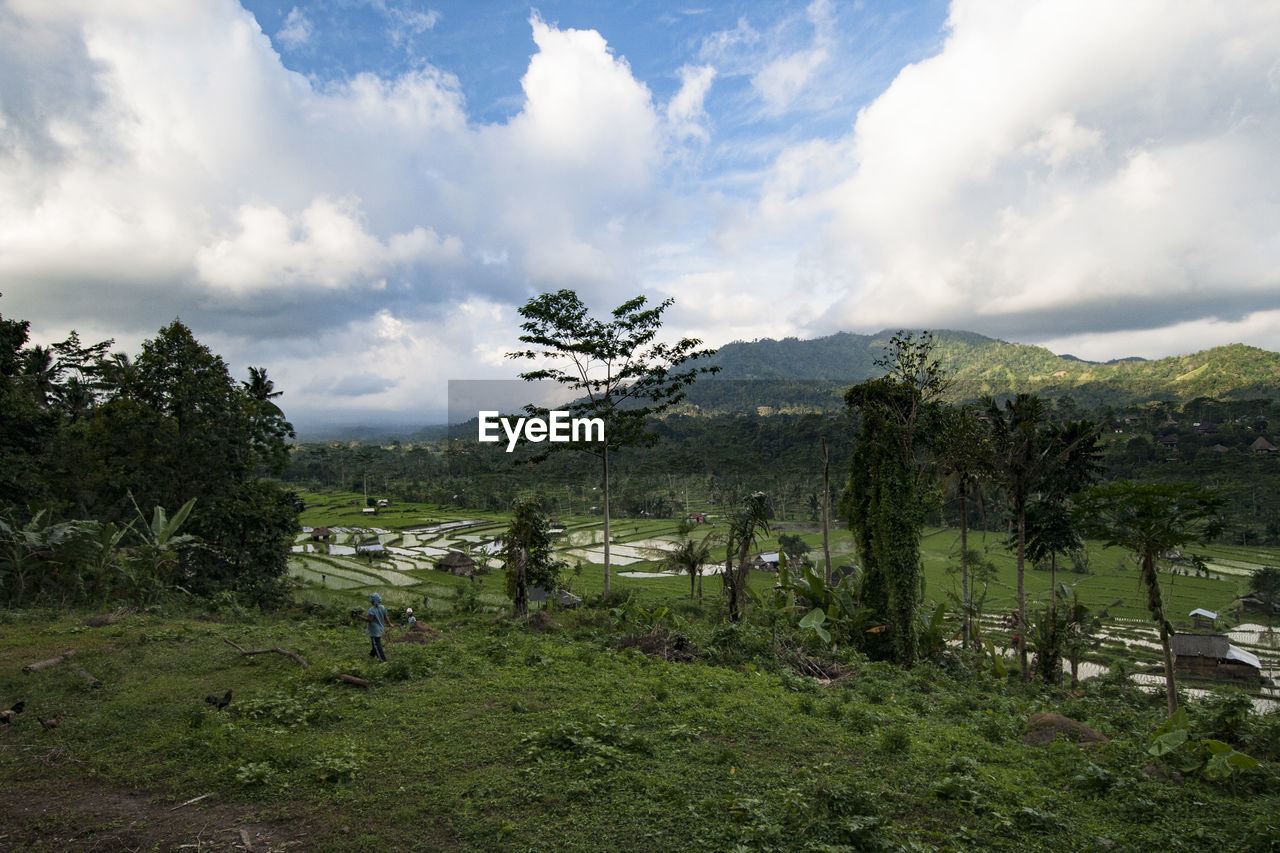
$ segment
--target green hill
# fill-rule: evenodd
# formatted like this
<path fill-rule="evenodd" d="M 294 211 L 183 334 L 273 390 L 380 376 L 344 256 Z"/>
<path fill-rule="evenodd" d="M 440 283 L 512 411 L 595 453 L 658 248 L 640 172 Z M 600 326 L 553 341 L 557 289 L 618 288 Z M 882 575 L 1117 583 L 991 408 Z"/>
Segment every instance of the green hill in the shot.
<path fill-rule="evenodd" d="M 1191 354 L 1152 360 L 1130 358 L 1101 363 L 1053 353 L 1043 347 L 1007 342 L 968 332 L 943 330 L 934 333 L 941 359 L 954 378 L 952 394 L 956 399 L 971 399 L 987 394 L 998 396 L 1026 391 L 1052 397 L 1069 395 L 1082 405 L 1125 405 L 1153 400 L 1188 401 L 1202 396 L 1218 399 L 1280 399 L 1280 354 L 1236 343 Z M 711 409 L 757 408 L 805 410 L 839 408 L 844 388 L 880 374 L 875 364 L 893 334 L 887 331 L 870 336 L 845 332 L 809 340 L 793 338 L 732 343 L 722 347 L 713 360 L 722 370 L 713 380 L 695 384 L 688 398 L 692 404 Z"/>

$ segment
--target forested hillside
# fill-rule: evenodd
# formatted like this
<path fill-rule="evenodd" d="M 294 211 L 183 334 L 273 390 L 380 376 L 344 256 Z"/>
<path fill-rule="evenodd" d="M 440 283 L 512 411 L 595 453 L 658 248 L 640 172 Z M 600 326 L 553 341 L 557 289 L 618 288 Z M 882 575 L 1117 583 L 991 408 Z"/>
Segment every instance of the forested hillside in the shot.
<path fill-rule="evenodd" d="M 1154 360 L 1124 359 L 1103 363 L 1056 355 L 1045 348 L 996 340 L 975 333 L 943 330 L 934 333 L 938 356 L 953 378 L 950 397 L 959 400 L 1026 392 L 1052 397 L 1068 395 L 1084 406 L 1120 406 L 1156 400 L 1187 401 L 1200 397 L 1223 399 L 1280 399 L 1280 354 L 1236 343 L 1191 354 Z M 714 381 L 700 383 L 690 391 L 690 404 L 717 411 L 742 411 L 765 407 L 784 410 L 828 410 L 843 406 L 842 389 L 882 372 L 874 363 L 893 334 L 887 331 L 872 335 L 844 333 L 808 340 L 793 338 L 732 343 L 722 347 L 713 360 L 721 369 Z"/>

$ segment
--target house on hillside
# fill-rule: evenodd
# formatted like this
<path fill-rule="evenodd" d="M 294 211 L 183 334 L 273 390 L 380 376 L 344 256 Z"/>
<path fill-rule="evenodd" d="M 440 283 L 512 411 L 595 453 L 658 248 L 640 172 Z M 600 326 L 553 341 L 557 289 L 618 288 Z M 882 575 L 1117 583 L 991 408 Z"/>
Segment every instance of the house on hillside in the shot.
<path fill-rule="evenodd" d="M 699 512 L 692 512 L 685 518 L 686 522 L 694 524 L 704 524 L 708 521 L 705 513 Z"/>
<path fill-rule="evenodd" d="M 1193 621 L 1193 628 L 1198 630 L 1203 629 L 1210 630 L 1214 630 L 1216 626 L 1217 613 L 1200 608 L 1197 608 L 1189 614 Z"/>
<path fill-rule="evenodd" d="M 354 548 L 356 555 L 375 557 L 385 556 L 387 552 L 385 546 L 376 538 L 371 538 L 363 541 L 355 545 Z"/>
<path fill-rule="evenodd" d="M 1272 454 L 1277 452 L 1277 448 L 1263 437 L 1259 436 L 1250 446 L 1250 450 L 1256 453 L 1263 453 Z"/>
<path fill-rule="evenodd" d="M 1178 633 L 1171 638 L 1172 651 L 1175 657 L 1175 669 L 1189 675 L 1202 678 L 1236 680 L 1259 680 L 1262 674 L 1261 662 L 1256 655 L 1230 644 L 1226 635 Z"/>
<path fill-rule="evenodd" d="M 326 526 L 318 526 L 311 531 L 310 538 L 312 541 L 321 542 L 328 542 L 332 536 L 330 529 Z"/>
<path fill-rule="evenodd" d="M 467 577 L 473 577 L 476 572 L 476 563 L 471 557 L 458 550 L 450 550 L 445 556 L 436 562 L 435 568 L 440 571 L 448 572 L 456 576 Z"/>
<path fill-rule="evenodd" d="M 773 572 L 778 572 L 781 557 L 779 552 L 762 552 L 755 557 L 751 563 L 751 568 L 762 571 Z"/>

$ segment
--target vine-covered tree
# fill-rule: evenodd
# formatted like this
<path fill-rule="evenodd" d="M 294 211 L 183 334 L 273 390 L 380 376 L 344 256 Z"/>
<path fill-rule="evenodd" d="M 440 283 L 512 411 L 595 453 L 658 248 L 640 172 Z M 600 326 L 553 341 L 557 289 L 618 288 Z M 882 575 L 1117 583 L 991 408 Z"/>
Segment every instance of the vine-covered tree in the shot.
<path fill-rule="evenodd" d="M 1158 627 L 1163 653 L 1168 711 L 1172 716 L 1178 708 L 1173 662 L 1169 639 L 1172 629 L 1165 614 L 1156 563 L 1164 553 L 1190 543 L 1205 543 L 1217 537 L 1223 531 L 1219 513 L 1223 501 L 1214 491 L 1193 483 L 1161 484 L 1139 484 L 1122 480 L 1094 487 L 1080 502 L 1078 514 L 1088 534 L 1105 540 L 1105 546 L 1122 546 L 1139 557 L 1141 578 L 1147 590 L 1148 608 Z"/>
<path fill-rule="evenodd" d="M 846 402 L 861 416 L 861 426 L 851 461 L 850 477 L 841 502 L 854 534 L 863 571 L 863 604 L 889 627 L 886 638 L 892 658 L 909 667 L 918 653 L 916 612 L 920 597 L 920 533 L 929 512 L 939 504 L 939 493 L 927 473 L 926 453 L 940 422 L 940 399 L 947 387 L 947 377 L 935 355 L 932 335 L 925 331 L 919 338 L 899 331 L 877 363 L 887 374 L 854 386 L 847 391 Z"/>
<path fill-rule="evenodd" d="M 547 453 L 570 447 L 596 455 L 601 460 L 604 528 L 604 596 L 610 592 L 611 537 L 610 524 L 610 453 L 626 446 L 653 443 L 658 437 L 646 428 L 645 419 L 661 413 L 678 403 L 699 374 L 715 372 L 718 368 L 692 366 L 689 362 L 713 355 L 715 350 L 699 349 L 701 340 L 686 337 L 670 345 L 656 340 L 662 324 L 662 313 L 675 301 L 670 298 L 650 308 L 644 296 L 637 296 L 614 309 L 609 320 L 595 319 L 574 291 L 565 289 L 536 296 L 519 309 L 524 334 L 518 339 L 529 348 L 506 354 L 511 358 L 535 360 L 547 365 L 519 374 L 525 381 L 552 380 L 572 391 L 577 399 L 567 407 L 573 417 L 601 418 L 605 425 L 605 441 L 548 444 Z M 543 408 L 527 407 L 530 414 L 545 415 Z"/>
<path fill-rule="evenodd" d="M 513 603 L 513 615 L 520 619 L 528 614 L 528 586 L 539 585 L 550 591 L 556 589 L 558 573 L 563 563 L 553 557 L 550 521 L 542 507 L 542 500 L 536 496 L 527 496 L 517 500 L 512 507 L 512 519 L 503 538 L 506 579 L 506 591 Z"/>

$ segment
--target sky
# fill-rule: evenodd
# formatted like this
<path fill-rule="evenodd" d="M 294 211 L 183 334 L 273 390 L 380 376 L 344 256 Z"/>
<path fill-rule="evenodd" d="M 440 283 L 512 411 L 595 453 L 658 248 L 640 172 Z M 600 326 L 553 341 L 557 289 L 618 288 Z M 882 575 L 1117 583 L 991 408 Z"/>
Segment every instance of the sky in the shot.
<path fill-rule="evenodd" d="M 669 299 L 663 334 L 728 341 L 907 328 L 962 329 L 1091 359 L 1178 354 L 1234 342 L 1280 351 L 1280 3 L 1269 0 L 963 0 L 922 2 L 741 0 L 723 3 L 425 0 L 0 0 L 0 314 L 31 321 L 33 341 L 112 339 L 129 353 L 177 317 L 244 378 L 248 365 L 265 366 L 295 424 L 440 421 L 449 380 L 506 378 L 531 367 L 504 357 L 518 346 L 519 307 L 538 293 L 570 287 L 602 315 L 630 298 Z"/>

